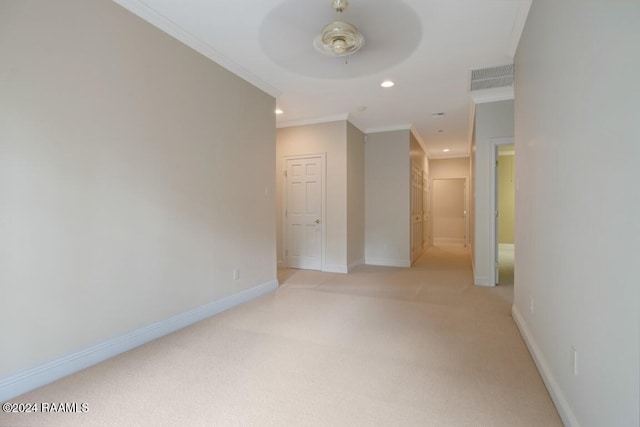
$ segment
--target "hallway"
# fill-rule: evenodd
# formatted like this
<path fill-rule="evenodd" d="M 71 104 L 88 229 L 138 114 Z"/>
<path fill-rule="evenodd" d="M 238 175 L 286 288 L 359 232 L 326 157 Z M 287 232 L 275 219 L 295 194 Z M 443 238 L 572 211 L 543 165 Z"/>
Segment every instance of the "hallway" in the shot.
<path fill-rule="evenodd" d="M 430 425 L 493 425 L 544 426 L 562 425 L 511 316 L 511 306 L 513 302 L 513 282 L 490 288 L 474 286 L 468 249 L 456 246 L 445 245 L 429 248 L 411 269 L 363 265 L 348 275 L 285 269 L 279 271 L 280 291 L 293 290 L 317 293 L 313 300 L 339 303 L 340 309 L 333 312 L 331 324 L 342 333 L 350 332 L 359 337 L 350 343 L 342 342 L 340 346 L 357 347 L 365 353 L 411 364 L 414 370 L 394 398 L 418 402 L 417 408 L 429 414 Z M 378 366 L 376 372 L 388 372 L 389 366 Z M 383 394 L 384 387 L 375 392 Z M 505 273 L 510 269 L 507 261 Z"/>

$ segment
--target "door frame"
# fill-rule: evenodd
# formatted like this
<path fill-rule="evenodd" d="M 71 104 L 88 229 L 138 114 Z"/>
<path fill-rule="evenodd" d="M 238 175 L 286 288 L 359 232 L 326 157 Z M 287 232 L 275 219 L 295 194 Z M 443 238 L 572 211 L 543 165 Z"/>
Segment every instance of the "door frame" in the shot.
<path fill-rule="evenodd" d="M 499 154 L 499 147 L 501 146 L 514 144 L 514 137 L 490 138 L 492 165 L 490 169 L 490 201 L 489 205 L 491 209 L 491 221 L 489 221 L 489 232 L 491 243 L 493 249 L 490 253 L 490 261 L 491 269 L 490 280 L 491 286 L 497 285 L 499 280 L 499 266 L 498 262 L 499 256 L 498 217 L 498 183 L 497 174 Z"/>
<path fill-rule="evenodd" d="M 430 201 L 429 199 L 431 194 L 430 185 L 430 181 L 428 173 L 423 174 L 423 246 L 426 248 L 433 246 L 432 243 L 430 225 L 431 221 L 430 212 Z"/>
<path fill-rule="evenodd" d="M 284 267 L 289 267 L 288 252 L 287 226 L 288 218 L 287 214 L 288 210 L 287 189 L 288 182 L 287 169 L 287 161 L 294 160 L 320 158 L 321 162 L 321 203 L 321 238 L 320 265 L 321 271 L 325 271 L 326 247 L 326 153 L 317 153 L 315 154 L 291 155 L 283 156 L 283 161 L 282 198 L 282 251 L 281 255 Z"/>
<path fill-rule="evenodd" d="M 438 181 L 459 179 L 464 181 L 464 193 L 463 195 L 464 199 L 465 231 L 465 235 L 463 241 L 463 245 L 466 249 L 469 245 L 470 238 L 469 233 L 470 228 L 469 217 L 469 177 L 453 177 L 431 178 L 429 180 L 429 214 L 430 222 L 429 226 L 430 242 L 431 246 L 435 245 L 433 225 L 435 221 L 434 220 L 433 209 L 434 205 L 433 196 L 434 192 L 433 189 L 434 181 Z"/>

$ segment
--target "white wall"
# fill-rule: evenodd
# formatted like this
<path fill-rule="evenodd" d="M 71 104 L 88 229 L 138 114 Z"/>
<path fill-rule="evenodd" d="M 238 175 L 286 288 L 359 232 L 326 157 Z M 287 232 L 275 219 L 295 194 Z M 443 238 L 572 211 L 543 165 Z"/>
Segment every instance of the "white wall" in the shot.
<path fill-rule="evenodd" d="M 491 204 L 491 195 L 493 190 L 490 180 L 490 171 L 494 167 L 493 158 L 493 147 L 491 143 L 492 138 L 510 137 L 514 136 L 513 101 L 509 100 L 475 105 L 475 151 L 474 208 L 475 223 L 474 230 L 474 249 L 473 253 L 474 281 L 476 285 L 494 286 L 492 275 L 493 264 L 491 254 L 494 250 L 493 243 L 493 237 L 490 231 L 490 225 L 494 220 L 494 208 Z"/>
<path fill-rule="evenodd" d="M 0 358 L 0 378 L 76 351 L 276 279 L 274 171 L 275 155 L 274 99 L 111 2 L 71 0 L 27 1 L 0 2 L 0 94 L 0 333 L 4 343 Z M 240 281 L 232 281 L 232 269 L 240 268 Z"/>
<path fill-rule="evenodd" d="M 410 250 L 410 130 L 405 130 L 393 131 L 368 134 L 365 146 L 365 260 L 367 264 L 400 266 L 407 267 L 411 265 Z"/>
<path fill-rule="evenodd" d="M 278 259 L 283 261 L 282 229 L 282 199 L 283 183 L 282 174 L 285 156 L 326 153 L 326 225 L 325 257 L 323 261 L 323 270 L 327 271 L 344 272 L 348 271 L 347 252 L 347 121 L 337 121 L 333 122 L 277 129 L 276 167 L 277 215 L 277 227 Z"/>
<path fill-rule="evenodd" d="M 349 269 L 364 263 L 365 217 L 364 218 L 365 200 L 365 188 L 364 181 L 365 177 L 364 138 L 364 133 L 352 124 L 347 121 L 347 262 Z"/>
<path fill-rule="evenodd" d="M 637 192 L 640 179 L 640 120 L 638 71 L 640 67 L 640 5 L 636 2 L 574 2 L 534 1 L 516 55 L 515 97 L 516 161 L 516 235 L 515 296 L 514 315 L 527 340 L 566 424 L 588 426 L 640 426 L 640 283 L 636 267 L 640 254 L 640 199 Z M 578 351 L 578 376 L 573 375 L 571 347 Z M 534 311 L 529 310 L 531 298 L 534 302 Z"/>

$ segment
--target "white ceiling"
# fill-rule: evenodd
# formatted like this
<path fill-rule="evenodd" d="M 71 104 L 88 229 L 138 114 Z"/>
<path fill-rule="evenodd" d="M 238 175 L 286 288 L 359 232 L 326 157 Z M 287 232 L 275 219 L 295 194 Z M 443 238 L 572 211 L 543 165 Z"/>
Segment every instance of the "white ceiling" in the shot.
<path fill-rule="evenodd" d="M 276 118 L 279 127 L 347 118 L 366 133 L 384 130 L 413 128 L 432 158 L 469 156 L 471 97 L 469 86 L 470 70 L 511 63 L 532 0 L 349 0 L 350 6 L 343 14 L 343 20 L 355 24 L 365 37 L 365 47 L 349 57 L 331 58 L 314 50 L 313 41 L 324 25 L 336 19 L 329 0 L 113 0 L 277 98 L 277 106 L 285 111 Z M 513 96 L 512 88 L 473 93 L 477 102 L 505 99 Z M 395 81 L 394 88 L 384 89 L 379 85 L 385 78 Z M 446 114 L 441 118 L 431 117 L 440 111 Z"/>

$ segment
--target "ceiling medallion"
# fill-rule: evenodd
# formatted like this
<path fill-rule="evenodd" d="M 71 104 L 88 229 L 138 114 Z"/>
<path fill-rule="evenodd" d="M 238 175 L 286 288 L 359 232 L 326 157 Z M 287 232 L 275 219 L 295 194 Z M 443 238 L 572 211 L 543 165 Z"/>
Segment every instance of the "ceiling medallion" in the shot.
<path fill-rule="evenodd" d="M 364 37 L 354 25 L 341 21 L 341 14 L 348 6 L 348 0 L 332 0 L 332 8 L 337 11 L 338 19 L 324 26 L 320 35 L 315 38 L 314 43 L 315 48 L 322 53 L 331 56 L 344 56 L 352 54 L 359 50 L 364 44 Z"/>

